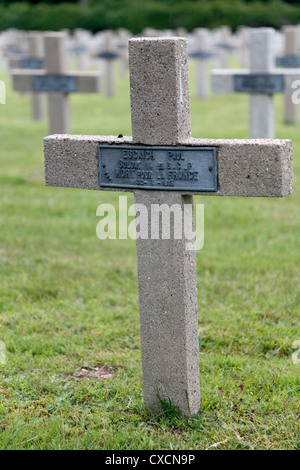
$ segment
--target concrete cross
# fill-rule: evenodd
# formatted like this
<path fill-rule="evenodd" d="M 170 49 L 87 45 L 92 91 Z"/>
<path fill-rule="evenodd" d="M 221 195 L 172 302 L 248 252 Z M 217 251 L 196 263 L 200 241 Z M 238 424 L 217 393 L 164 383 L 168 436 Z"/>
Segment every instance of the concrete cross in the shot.
<path fill-rule="evenodd" d="M 72 45 L 70 49 L 72 56 L 75 56 L 77 63 L 77 70 L 88 70 L 90 67 L 90 59 L 89 44 L 91 40 L 91 33 L 88 31 L 79 28 L 75 29 L 73 34 Z"/>
<path fill-rule="evenodd" d="M 1 57 L 3 64 L 3 69 L 5 73 L 10 74 L 12 66 L 14 65 L 14 61 L 18 61 L 24 58 L 28 55 L 28 49 L 27 36 L 25 37 L 23 33 L 22 36 L 23 41 L 20 47 L 19 35 L 13 30 L 8 30 L 4 33 L 1 34 L 3 38 L 1 46 Z"/>
<path fill-rule="evenodd" d="M 46 33 L 44 38 L 45 56 L 45 70 L 14 70 L 12 74 L 14 90 L 22 92 L 26 91 L 30 91 L 34 93 L 48 93 L 48 107 L 50 127 L 50 133 L 60 133 L 64 134 L 70 132 L 69 100 L 68 95 L 73 92 L 86 93 L 99 93 L 101 90 L 101 78 L 98 72 L 88 72 L 78 71 L 68 73 L 66 69 L 67 59 L 66 34 L 62 32 L 57 33 Z"/>
<path fill-rule="evenodd" d="M 244 26 L 239 26 L 237 29 L 236 34 L 236 38 L 237 46 L 236 50 L 238 59 L 241 67 L 244 68 L 248 68 L 249 66 L 249 39 L 250 27 Z"/>
<path fill-rule="evenodd" d="M 216 43 L 215 45 L 218 51 L 218 59 L 220 68 L 229 68 L 230 64 L 230 55 L 234 48 L 232 41 L 232 31 L 230 27 L 226 26 L 222 26 L 213 31 L 216 39 Z"/>
<path fill-rule="evenodd" d="M 290 140 L 220 140 L 191 138 L 187 43 L 184 38 L 172 38 L 137 38 L 129 40 L 129 60 L 131 107 L 132 137 L 61 135 L 48 136 L 44 139 L 45 173 L 46 185 L 53 186 L 100 190 L 113 190 L 134 191 L 135 204 L 143 204 L 150 214 L 153 204 L 163 205 L 171 210 L 175 206 L 181 209 L 179 223 L 192 223 L 193 217 L 192 209 L 184 218 L 185 209 L 193 207 L 193 194 L 211 195 L 283 197 L 292 192 L 292 146 Z M 137 238 L 137 255 L 144 400 L 146 407 L 157 407 L 159 397 L 169 399 L 186 415 L 198 413 L 200 405 L 196 264 L 195 250 L 186 250 L 189 237 L 183 234 L 179 240 L 173 233 L 168 240 L 151 238 L 153 226 L 150 219 L 146 225 L 148 237 Z M 182 181 L 184 171 L 186 166 L 193 180 Z M 132 167 L 136 169 L 121 173 L 121 168 Z M 148 173 L 141 176 L 142 168 L 147 169 Z M 165 187 L 161 183 L 168 179 Z"/>
<path fill-rule="evenodd" d="M 15 58 L 17 59 L 26 56 L 28 48 L 27 35 L 26 31 L 20 31 L 16 29 L 10 29 L 5 32 L 5 52 L 8 58 Z"/>
<path fill-rule="evenodd" d="M 194 32 L 194 46 L 191 50 L 189 54 L 190 57 L 196 60 L 196 92 L 197 98 L 202 99 L 206 99 L 208 96 L 208 61 L 212 58 L 213 54 L 210 47 L 209 38 L 209 31 L 204 28 L 197 28 Z"/>
<path fill-rule="evenodd" d="M 249 113 L 250 135 L 251 138 L 274 138 L 275 133 L 274 124 L 274 110 L 273 93 L 282 92 L 291 88 L 291 81 L 296 80 L 299 76 L 299 71 L 291 70 L 287 69 L 275 70 L 274 65 L 274 30 L 271 28 L 260 28 L 251 30 L 250 35 L 250 71 L 246 70 L 214 70 L 212 73 L 212 91 L 218 93 L 232 93 L 237 92 L 250 93 L 250 109 Z"/>
<path fill-rule="evenodd" d="M 115 85 L 114 64 L 114 60 L 118 58 L 119 54 L 114 44 L 114 36 L 113 31 L 107 30 L 102 34 L 104 42 L 103 49 L 95 55 L 100 59 L 100 71 L 104 61 L 105 69 L 105 74 L 104 72 L 106 82 L 105 84 L 106 92 L 107 96 L 112 97 L 115 93 Z"/>
<path fill-rule="evenodd" d="M 128 71 L 128 41 L 131 36 L 132 38 L 132 33 L 128 30 L 124 28 L 119 28 L 117 31 L 118 38 L 118 42 L 117 46 L 119 51 L 120 65 L 120 73 L 121 77 L 125 77 Z"/>
<path fill-rule="evenodd" d="M 278 67 L 291 68 L 296 68 L 300 69 L 300 55 L 299 51 L 300 41 L 300 30 L 299 26 L 285 26 L 283 29 L 285 44 L 284 56 L 276 58 L 276 64 Z M 294 91 L 291 87 L 287 87 L 284 94 L 284 120 L 286 123 L 297 124 L 298 122 L 298 105 L 293 103 L 292 99 L 292 95 Z"/>
<path fill-rule="evenodd" d="M 34 31 L 28 33 L 28 56 L 18 59 L 10 59 L 10 70 L 19 69 L 44 69 L 44 44 L 43 33 Z M 32 119 L 38 121 L 43 120 L 44 116 L 44 98 L 43 94 L 39 93 L 31 93 L 31 101 Z"/>
<path fill-rule="evenodd" d="M 28 53 L 23 52 L 21 56 L 17 58 L 12 57 L 9 62 L 11 70 L 12 69 L 28 68 L 33 69 L 44 69 L 44 62 L 43 58 L 44 56 L 43 37 L 43 33 L 36 31 L 30 31 L 26 37 L 28 45 Z"/>

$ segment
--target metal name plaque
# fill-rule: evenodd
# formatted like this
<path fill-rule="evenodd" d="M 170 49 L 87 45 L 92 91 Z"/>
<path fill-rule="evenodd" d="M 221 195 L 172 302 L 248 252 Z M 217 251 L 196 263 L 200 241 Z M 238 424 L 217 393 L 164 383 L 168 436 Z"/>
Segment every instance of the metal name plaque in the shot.
<path fill-rule="evenodd" d="M 44 67 L 44 61 L 43 59 L 33 58 L 23 58 L 25 59 L 21 59 L 20 64 L 21 68 L 32 69 L 43 69 Z"/>
<path fill-rule="evenodd" d="M 241 74 L 236 74 L 238 75 L 234 75 L 234 91 L 238 92 L 253 93 L 263 93 L 267 94 L 278 93 L 283 92 L 284 84 L 283 75 L 279 74 L 249 74 L 245 75 Z"/>
<path fill-rule="evenodd" d="M 160 147 L 99 145 L 98 149 L 99 157 L 99 178 L 100 186 L 107 187 L 135 189 L 194 191 L 217 191 L 217 171 L 216 148 L 212 147 Z"/>
<path fill-rule="evenodd" d="M 71 52 L 76 54 L 77 53 L 81 53 L 86 51 L 87 49 L 88 48 L 84 45 L 77 45 L 73 46 L 70 50 Z"/>
<path fill-rule="evenodd" d="M 280 57 L 276 58 L 276 65 L 277 67 L 292 68 L 300 68 L 300 57 L 292 56 L 287 56 L 285 57 Z"/>
<path fill-rule="evenodd" d="M 200 59 L 208 59 L 212 57 L 214 55 L 211 53 L 206 51 L 200 50 L 198 51 L 194 51 L 189 53 L 189 55 L 191 58 Z"/>
<path fill-rule="evenodd" d="M 33 91 L 40 92 L 62 92 L 66 93 L 75 92 L 77 89 L 77 78 L 74 76 L 52 75 L 37 75 L 32 77 L 33 81 Z"/>
<path fill-rule="evenodd" d="M 113 60 L 117 58 L 118 56 L 119 55 L 115 52 L 111 51 L 104 51 L 97 54 L 98 59 L 99 58 L 109 60 Z"/>
<path fill-rule="evenodd" d="M 217 44 L 216 45 L 216 46 L 225 50 L 230 51 L 234 50 L 234 46 L 231 45 L 227 43 L 219 43 Z"/>

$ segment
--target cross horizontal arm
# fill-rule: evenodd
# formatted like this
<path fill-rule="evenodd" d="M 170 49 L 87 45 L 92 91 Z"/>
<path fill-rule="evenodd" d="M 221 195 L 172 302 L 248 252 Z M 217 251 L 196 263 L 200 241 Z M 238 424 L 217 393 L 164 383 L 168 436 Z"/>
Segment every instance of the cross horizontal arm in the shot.
<path fill-rule="evenodd" d="M 242 74 L 246 75 L 250 73 L 248 70 L 244 69 L 238 70 L 239 69 L 234 70 L 228 69 L 214 69 L 211 74 L 211 81 L 212 89 L 213 93 L 232 93 L 235 91 L 234 82 L 234 76 L 238 74 Z"/>
<path fill-rule="evenodd" d="M 216 147 L 218 188 L 216 192 L 192 191 L 192 194 L 227 196 L 277 197 L 286 196 L 292 193 L 293 176 L 292 171 L 292 144 L 290 140 L 270 139 L 230 140 L 196 139 L 193 138 L 178 142 L 178 146 L 191 147 Z M 115 190 L 114 188 L 102 187 L 99 184 L 98 144 L 130 146 L 134 145 L 131 137 L 118 138 L 113 136 L 52 135 L 44 139 L 45 170 L 46 184 L 50 186 L 67 187 L 100 190 Z"/>
<path fill-rule="evenodd" d="M 10 70 L 19 69 L 21 68 L 21 61 L 22 59 L 17 58 L 13 58 L 9 60 L 9 64 Z"/>
<path fill-rule="evenodd" d="M 72 89 L 72 94 L 73 92 L 84 93 L 100 93 L 102 90 L 102 78 L 99 72 L 91 72 L 78 71 L 72 72 L 66 75 L 57 75 L 63 77 L 69 76 L 70 77 L 75 77 L 76 83 L 76 88 Z M 46 78 L 47 74 L 45 70 L 27 70 L 17 69 L 12 72 L 13 87 L 15 91 L 24 92 L 36 91 L 34 88 L 33 76 L 42 76 Z"/>
<path fill-rule="evenodd" d="M 263 77 L 263 83 L 257 83 L 250 84 L 250 88 L 253 87 L 253 93 L 257 87 L 257 92 L 264 92 L 262 90 L 275 84 L 275 89 L 278 82 L 278 78 L 282 80 L 282 91 L 292 89 L 291 86 L 295 80 L 300 80 L 300 74 L 299 69 L 274 69 L 273 73 L 260 74 L 252 73 L 246 69 L 216 69 L 212 71 L 211 77 L 212 91 L 215 93 L 232 93 L 242 91 L 237 85 L 236 77 L 243 76 L 248 81 L 247 79 L 256 78 Z M 274 82 L 272 79 L 274 76 Z"/>

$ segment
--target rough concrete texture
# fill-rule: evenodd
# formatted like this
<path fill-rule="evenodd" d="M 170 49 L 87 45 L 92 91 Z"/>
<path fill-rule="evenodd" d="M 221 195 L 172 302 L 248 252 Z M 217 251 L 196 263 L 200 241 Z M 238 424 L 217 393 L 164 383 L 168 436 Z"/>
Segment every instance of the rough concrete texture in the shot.
<path fill-rule="evenodd" d="M 130 80 L 131 110 L 132 134 L 134 142 L 153 145 L 175 144 L 178 140 L 188 138 L 190 134 L 190 112 L 188 78 L 188 65 L 187 42 L 184 38 L 142 38 L 129 40 L 129 58 Z"/>
<path fill-rule="evenodd" d="M 169 399 L 186 415 L 198 413 L 200 405 L 198 329 L 196 268 L 195 251 L 186 251 L 186 239 L 176 240 L 172 237 L 168 240 L 157 239 L 151 240 L 151 221 L 149 216 L 148 224 L 148 239 L 137 239 L 137 254 L 141 340 L 143 379 L 143 393 L 146 406 L 157 409 L 158 397 Z M 173 193 L 158 191 L 135 191 L 135 203 L 144 205 L 148 210 L 150 216 L 152 204 L 165 205 L 170 208 L 174 203 L 183 214 L 185 204 L 190 204 L 193 208 L 193 196 L 183 196 L 179 193 Z M 171 228 L 171 235 L 174 230 L 174 224 Z"/>
<path fill-rule="evenodd" d="M 271 139 L 231 140 L 197 139 L 180 140 L 176 145 L 189 146 L 212 146 L 217 148 L 218 176 L 218 191 L 213 193 L 195 192 L 193 194 L 232 196 L 279 197 L 291 194 L 293 177 L 292 162 L 292 144 L 290 140 Z M 99 187 L 98 150 L 98 144 L 129 145 L 133 144 L 131 137 L 118 138 L 114 136 L 94 136 L 55 135 L 44 138 L 45 169 L 46 181 L 47 186 L 57 186 L 101 190 L 114 190 L 110 188 L 103 188 Z"/>

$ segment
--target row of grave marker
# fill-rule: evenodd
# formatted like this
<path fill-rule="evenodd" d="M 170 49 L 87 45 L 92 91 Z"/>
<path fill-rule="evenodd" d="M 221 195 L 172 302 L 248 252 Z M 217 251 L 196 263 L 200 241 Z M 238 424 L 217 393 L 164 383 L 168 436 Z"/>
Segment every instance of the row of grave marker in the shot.
<path fill-rule="evenodd" d="M 296 124 L 298 120 L 298 105 L 293 103 L 292 96 L 295 90 L 292 86 L 295 81 L 300 79 L 300 69 L 294 68 L 286 68 L 275 69 L 274 44 L 274 30 L 270 28 L 260 28 L 250 30 L 249 45 L 250 70 L 242 69 L 221 69 L 212 71 L 212 90 L 216 93 L 250 93 L 249 132 L 251 138 L 273 138 L 275 134 L 273 93 L 284 93 L 285 113 L 285 122 Z M 47 33 L 42 37 L 40 33 L 32 32 L 28 36 L 30 57 L 26 59 L 28 68 L 12 71 L 14 89 L 21 92 L 32 92 L 32 115 L 34 119 L 43 119 L 43 101 L 42 92 L 49 92 L 49 119 L 50 133 L 70 133 L 70 122 L 68 104 L 68 93 L 83 92 L 100 93 L 102 89 L 101 85 L 103 79 L 98 72 L 86 72 L 82 71 L 72 72 L 67 72 L 67 37 L 65 33 Z M 287 63 L 292 64 L 291 57 L 295 58 L 296 64 L 298 59 L 299 28 L 295 27 L 285 28 L 286 40 L 285 57 L 289 59 Z M 203 98 L 207 95 L 206 91 L 207 81 L 207 57 L 198 55 L 197 74 L 198 92 Z M 110 60 L 107 60 L 107 82 L 109 90 L 109 94 L 113 94 L 114 78 Z M 206 48 L 206 31 L 200 28 L 197 32 L 200 42 Z M 28 69 L 30 65 L 40 65 L 42 60 L 44 68 Z M 109 46 L 109 40 L 106 45 L 106 51 Z"/>
<path fill-rule="evenodd" d="M 229 27 L 224 26 L 213 30 L 202 28 L 196 28 L 191 34 L 179 27 L 177 31 L 158 31 L 148 28 L 143 32 L 142 37 L 184 36 L 188 39 L 189 56 L 198 59 L 206 59 L 214 57 L 216 66 L 220 68 L 228 68 L 230 64 L 229 59 L 230 52 L 235 52 L 242 68 L 249 68 L 249 38 L 251 27 L 240 26 L 234 34 Z M 127 40 L 133 36 L 127 29 L 121 28 L 115 32 L 105 31 L 93 35 L 88 31 L 80 29 L 75 29 L 71 36 L 66 30 L 68 51 L 77 60 L 77 69 L 86 70 L 90 68 L 90 58 L 98 56 L 109 60 L 124 56 L 125 62 L 127 61 Z M 299 67 L 299 60 L 294 57 L 300 54 L 299 45 L 299 26 L 284 26 L 280 32 L 276 31 L 274 38 L 274 48 L 277 58 L 277 65 L 285 67 Z M 15 30 L 9 30 L 0 34 L 0 58 L 2 49 L 16 59 L 22 59 L 24 66 L 35 64 L 26 58 L 29 49 L 28 33 Z M 294 39 L 298 33 L 298 39 Z M 281 57 L 284 53 L 285 57 Z"/>

